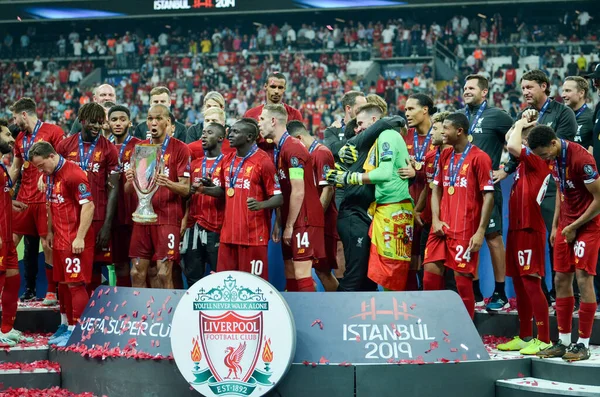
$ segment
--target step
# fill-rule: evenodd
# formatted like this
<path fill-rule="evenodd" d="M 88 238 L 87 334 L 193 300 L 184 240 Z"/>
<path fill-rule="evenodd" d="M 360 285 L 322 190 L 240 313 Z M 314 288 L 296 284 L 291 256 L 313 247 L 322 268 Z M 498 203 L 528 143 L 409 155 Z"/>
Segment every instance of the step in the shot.
<path fill-rule="evenodd" d="M 519 378 L 500 380 L 496 381 L 496 397 L 526 397 L 541 396 L 545 397 L 556 396 L 567 396 L 596 397 L 600 396 L 600 387 L 561 382 L 532 377 Z"/>
<path fill-rule="evenodd" d="M 58 363 L 52 363 L 45 360 L 28 363 L 17 362 L 9 363 L 0 363 L 0 383 L 4 389 L 11 387 L 16 388 L 25 387 L 39 389 L 44 389 L 56 386 L 60 386 L 61 382 L 61 372 Z"/>
<path fill-rule="evenodd" d="M 60 324 L 60 314 L 58 305 L 50 306 L 42 306 L 40 301 L 35 301 L 31 302 L 19 302 L 18 309 L 15 321 L 15 328 L 22 331 L 49 333 L 54 333 Z"/>
<path fill-rule="evenodd" d="M 559 358 L 545 359 L 537 359 L 532 360 L 532 376 L 540 378 L 547 379 L 559 382 L 568 382 L 592 386 L 600 386 L 600 346 L 590 346 L 591 357 L 587 360 L 569 363 Z"/>
<path fill-rule="evenodd" d="M 31 334 L 25 333 L 25 336 L 34 338 L 34 342 L 28 343 L 20 343 L 13 347 L 0 347 L 0 362 L 24 362 L 24 363 L 42 360 L 48 360 L 49 356 L 49 347 L 47 343 L 49 334 Z"/>

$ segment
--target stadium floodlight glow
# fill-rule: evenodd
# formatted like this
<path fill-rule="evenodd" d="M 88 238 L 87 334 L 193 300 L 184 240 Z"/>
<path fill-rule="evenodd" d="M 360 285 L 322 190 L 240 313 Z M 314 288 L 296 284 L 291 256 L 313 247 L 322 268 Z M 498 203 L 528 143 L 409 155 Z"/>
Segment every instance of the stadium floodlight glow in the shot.
<path fill-rule="evenodd" d="M 123 13 L 100 10 L 73 8 L 61 8 L 39 7 L 28 7 L 24 10 L 35 17 L 38 17 L 44 19 L 67 19 L 90 18 L 94 18 L 117 17 L 127 15 Z"/>

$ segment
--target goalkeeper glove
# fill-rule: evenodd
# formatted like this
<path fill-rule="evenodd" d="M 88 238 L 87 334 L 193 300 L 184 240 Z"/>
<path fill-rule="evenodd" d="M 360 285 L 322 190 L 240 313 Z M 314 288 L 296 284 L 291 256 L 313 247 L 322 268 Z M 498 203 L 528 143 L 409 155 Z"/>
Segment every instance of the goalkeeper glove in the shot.
<path fill-rule="evenodd" d="M 362 174 L 357 172 L 351 172 L 335 169 L 333 170 L 329 170 L 326 174 L 326 178 L 329 184 L 335 185 L 337 187 L 343 187 L 349 185 L 362 185 Z"/>
<path fill-rule="evenodd" d="M 352 164 L 356 162 L 358 158 L 358 152 L 355 146 L 350 144 L 346 144 L 348 145 L 344 145 L 338 152 L 338 155 L 341 161 L 346 164 Z"/>

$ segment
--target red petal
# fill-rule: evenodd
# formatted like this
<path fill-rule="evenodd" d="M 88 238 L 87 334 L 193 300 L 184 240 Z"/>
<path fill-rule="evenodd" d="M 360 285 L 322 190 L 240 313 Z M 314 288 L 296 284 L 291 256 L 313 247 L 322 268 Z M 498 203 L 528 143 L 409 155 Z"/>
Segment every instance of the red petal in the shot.
<path fill-rule="evenodd" d="M 104 308 L 100 308 L 99 312 L 100 314 L 104 313 Z"/>
<path fill-rule="evenodd" d="M 320 359 L 320 363 L 323 364 L 329 364 L 329 360 L 327 360 L 323 355 Z"/>
<path fill-rule="evenodd" d="M 92 301 L 89 306 L 92 307 L 96 306 L 95 305 L 95 300 L 92 300 Z"/>
<path fill-rule="evenodd" d="M 137 318 L 138 314 L 138 313 L 137 309 L 136 311 L 133 311 L 132 316 L 132 317 Z"/>
<path fill-rule="evenodd" d="M 107 305 L 106 303 L 106 307 L 112 306 L 111 305 L 111 301 L 108 301 Z"/>
<path fill-rule="evenodd" d="M 126 302 L 128 301 L 124 300 L 121 305 L 123 307 L 128 303 Z"/>
<path fill-rule="evenodd" d="M 361 341 L 361 339 L 359 335 L 356 335 L 356 341 L 359 342 Z"/>
<path fill-rule="evenodd" d="M 442 331 L 445 336 L 449 336 L 449 335 L 448 331 L 444 330 L 442 330 Z"/>
<path fill-rule="evenodd" d="M 436 341 L 432 341 L 430 344 L 430 350 L 434 350 L 438 348 L 439 346 L 438 342 Z"/>
<path fill-rule="evenodd" d="M 451 348 L 450 351 L 453 352 L 458 352 L 458 349 L 456 348 Z"/>

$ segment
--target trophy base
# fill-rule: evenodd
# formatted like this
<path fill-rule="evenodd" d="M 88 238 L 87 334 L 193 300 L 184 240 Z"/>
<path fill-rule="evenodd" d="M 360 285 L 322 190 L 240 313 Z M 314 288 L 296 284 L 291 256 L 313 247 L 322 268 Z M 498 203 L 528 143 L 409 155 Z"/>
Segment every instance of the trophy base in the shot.
<path fill-rule="evenodd" d="M 142 215 L 134 213 L 133 215 L 132 213 L 132 220 L 137 223 L 156 223 L 158 218 L 156 214 L 150 215 Z"/>

